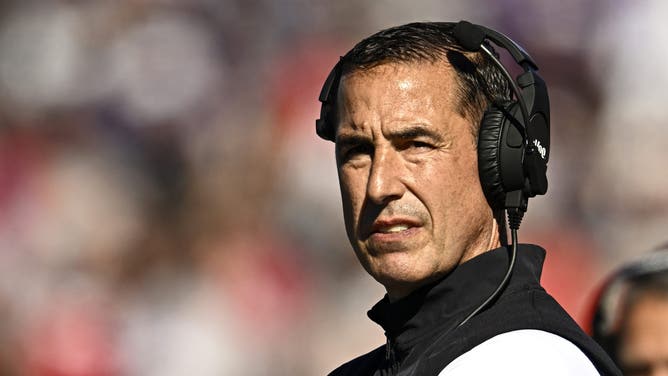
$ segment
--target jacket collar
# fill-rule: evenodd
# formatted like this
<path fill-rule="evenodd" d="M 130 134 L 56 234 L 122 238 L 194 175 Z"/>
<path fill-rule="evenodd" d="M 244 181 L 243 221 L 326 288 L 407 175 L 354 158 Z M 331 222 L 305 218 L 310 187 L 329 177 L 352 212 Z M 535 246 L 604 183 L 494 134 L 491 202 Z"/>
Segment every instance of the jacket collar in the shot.
<path fill-rule="evenodd" d="M 505 246 L 484 253 L 458 266 L 439 281 L 422 287 L 409 295 L 395 302 L 390 302 L 387 295 L 368 312 L 368 316 L 384 329 L 387 337 L 398 357 L 405 356 L 415 343 L 428 339 L 453 328 L 457 325 L 495 290 L 505 274 L 509 260 L 509 251 Z M 545 255 L 545 251 L 538 246 L 521 244 L 518 248 L 516 263 L 509 283 L 503 294 L 533 285 L 539 285 L 540 276 Z"/>

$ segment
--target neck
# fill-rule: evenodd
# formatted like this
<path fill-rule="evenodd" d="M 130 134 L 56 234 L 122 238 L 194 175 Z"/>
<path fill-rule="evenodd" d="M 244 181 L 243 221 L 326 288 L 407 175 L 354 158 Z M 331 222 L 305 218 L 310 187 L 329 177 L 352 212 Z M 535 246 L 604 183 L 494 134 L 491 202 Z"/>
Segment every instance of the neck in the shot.
<path fill-rule="evenodd" d="M 500 231 L 504 230 L 498 224 L 496 218 L 492 217 L 491 220 L 491 224 L 489 240 L 488 244 L 486 249 L 488 250 L 495 249 L 501 246 Z"/>
<path fill-rule="evenodd" d="M 459 262 L 459 264 L 463 263 L 481 254 L 497 248 L 501 246 L 499 231 L 500 230 L 494 217 L 492 216 L 489 220 L 488 225 L 483 228 L 475 241 L 469 244 L 462 256 Z"/>

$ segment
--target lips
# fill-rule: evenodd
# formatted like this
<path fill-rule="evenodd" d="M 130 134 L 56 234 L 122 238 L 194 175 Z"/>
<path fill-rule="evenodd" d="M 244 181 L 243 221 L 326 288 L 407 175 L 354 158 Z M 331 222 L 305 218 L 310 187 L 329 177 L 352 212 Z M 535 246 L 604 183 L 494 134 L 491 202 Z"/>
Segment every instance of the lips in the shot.
<path fill-rule="evenodd" d="M 405 224 L 396 224 L 398 225 L 387 226 L 383 226 L 379 228 L 376 232 L 383 233 L 396 233 L 407 230 L 409 226 Z"/>
<path fill-rule="evenodd" d="M 399 235 L 422 225 L 416 220 L 408 218 L 382 218 L 374 221 L 368 233 L 369 236 L 380 235 Z"/>

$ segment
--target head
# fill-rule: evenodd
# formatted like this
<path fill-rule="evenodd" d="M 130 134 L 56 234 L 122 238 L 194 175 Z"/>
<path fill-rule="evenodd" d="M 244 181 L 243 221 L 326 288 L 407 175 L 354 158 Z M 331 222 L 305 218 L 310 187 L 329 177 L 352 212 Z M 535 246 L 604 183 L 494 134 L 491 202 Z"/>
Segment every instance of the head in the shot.
<path fill-rule="evenodd" d="M 594 327 L 594 337 L 609 353 L 627 376 L 649 376 L 668 375 L 668 249 L 661 251 L 653 252 L 638 262 L 631 264 L 624 268 L 604 287 Z"/>
<path fill-rule="evenodd" d="M 617 358 L 620 366 L 626 375 L 635 376 L 650 376 L 668 375 L 668 271 L 644 277 L 632 282 L 629 292 L 625 298 L 622 309 L 620 328 L 618 339 Z"/>
<path fill-rule="evenodd" d="M 499 226 L 481 188 L 477 160 L 477 135 L 481 117 L 491 98 L 502 100 L 509 98 L 507 83 L 497 69 L 481 54 L 464 52 L 451 35 L 453 25 L 446 23 L 414 23 L 384 30 L 360 42 L 340 60 L 335 99 L 326 119 L 331 137 L 336 145 L 336 157 L 347 235 L 363 267 L 386 288 L 391 299 L 401 298 L 417 288 L 447 274 L 459 264 L 501 244 Z"/>

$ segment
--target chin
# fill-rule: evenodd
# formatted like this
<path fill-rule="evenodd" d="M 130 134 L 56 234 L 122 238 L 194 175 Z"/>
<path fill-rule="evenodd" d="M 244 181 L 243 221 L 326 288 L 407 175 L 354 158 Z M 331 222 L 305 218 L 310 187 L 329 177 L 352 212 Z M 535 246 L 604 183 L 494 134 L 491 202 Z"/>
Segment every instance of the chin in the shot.
<path fill-rule="evenodd" d="M 370 274 L 389 291 L 411 291 L 420 286 L 429 282 L 436 278 L 435 276 L 439 274 L 431 268 L 404 262 L 395 262 L 398 260 L 392 260 L 393 262 L 385 262 L 374 265 L 368 270 Z"/>

